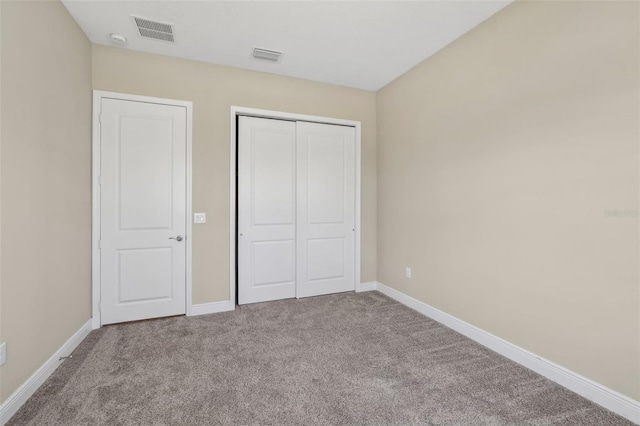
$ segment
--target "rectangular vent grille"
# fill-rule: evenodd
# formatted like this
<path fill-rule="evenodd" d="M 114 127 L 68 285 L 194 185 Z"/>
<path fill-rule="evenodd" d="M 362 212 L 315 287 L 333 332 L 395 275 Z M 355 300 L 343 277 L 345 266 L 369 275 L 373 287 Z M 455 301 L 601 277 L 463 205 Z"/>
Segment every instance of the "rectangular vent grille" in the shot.
<path fill-rule="evenodd" d="M 253 57 L 257 59 L 273 62 L 278 62 L 282 56 L 282 52 L 254 47 L 253 53 Z"/>
<path fill-rule="evenodd" d="M 172 25 L 167 23 L 154 21 L 147 19 L 133 16 L 133 18 L 141 37 L 149 38 L 169 42 L 175 42 Z"/>

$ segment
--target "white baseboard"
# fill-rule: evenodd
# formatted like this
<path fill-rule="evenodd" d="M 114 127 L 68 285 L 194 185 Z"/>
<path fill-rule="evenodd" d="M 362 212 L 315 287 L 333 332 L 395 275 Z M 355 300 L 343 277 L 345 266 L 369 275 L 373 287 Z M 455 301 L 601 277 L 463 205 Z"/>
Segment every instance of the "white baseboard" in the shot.
<path fill-rule="evenodd" d="M 432 319 L 439 322 L 498 353 L 534 371 L 593 402 L 618 414 L 637 424 L 640 424 L 640 402 L 634 400 L 600 384 L 526 350 L 431 306 L 390 287 L 378 282 L 376 286 L 378 291 Z"/>
<path fill-rule="evenodd" d="M 373 281 L 374 282 L 368 282 L 360 283 L 356 286 L 356 290 L 354 291 L 359 292 L 372 291 L 377 289 L 377 282 Z"/>
<path fill-rule="evenodd" d="M 192 305 L 190 311 L 189 316 L 195 316 L 215 313 L 231 311 L 235 310 L 235 304 L 230 301 L 213 302 L 211 303 L 196 304 Z"/>
<path fill-rule="evenodd" d="M 20 408 L 38 389 L 57 368 L 63 362 L 58 358 L 70 355 L 92 330 L 92 320 L 89 320 L 65 343 L 37 370 L 0 406 L 0 425 L 5 425 L 9 420 Z"/>

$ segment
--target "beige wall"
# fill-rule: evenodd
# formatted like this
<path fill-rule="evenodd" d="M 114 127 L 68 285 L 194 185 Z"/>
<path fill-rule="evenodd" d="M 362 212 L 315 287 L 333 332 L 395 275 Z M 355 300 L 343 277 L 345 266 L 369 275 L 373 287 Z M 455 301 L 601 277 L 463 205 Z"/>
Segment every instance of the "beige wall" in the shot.
<path fill-rule="evenodd" d="M 638 217 L 605 217 L 606 209 L 639 209 L 639 4 L 635 2 L 516 2 L 380 91 L 377 97 L 378 149 L 378 277 L 379 281 L 635 399 L 640 401 L 639 230 Z M 405 265 L 413 268 L 413 279 L 404 278 Z"/>
<path fill-rule="evenodd" d="M 230 109 L 232 105 L 348 119 L 362 121 L 362 282 L 374 281 L 376 277 L 376 134 L 375 93 L 320 83 L 155 55 L 146 54 L 115 48 L 93 45 L 93 89 L 193 101 L 193 212 L 207 212 L 207 224 L 193 226 L 193 302 L 199 303 L 229 300 L 229 208 Z"/>
<path fill-rule="evenodd" d="M 0 402 L 4 400 L 55 352 L 90 318 L 91 152 L 91 44 L 60 2 L 2 2 L 1 7 L 1 112 L 1 200 L 2 304 L 0 308 L 2 341 L 7 341 L 7 363 L 1 367 Z"/>

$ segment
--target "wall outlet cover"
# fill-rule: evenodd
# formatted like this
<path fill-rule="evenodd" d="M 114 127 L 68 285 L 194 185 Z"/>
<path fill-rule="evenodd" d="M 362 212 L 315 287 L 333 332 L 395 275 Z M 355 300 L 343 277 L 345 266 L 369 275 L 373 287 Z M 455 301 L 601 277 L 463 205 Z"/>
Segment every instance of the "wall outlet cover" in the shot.
<path fill-rule="evenodd" d="M 406 267 L 406 271 L 405 272 L 406 278 L 411 278 L 412 276 L 412 272 L 410 267 Z"/>

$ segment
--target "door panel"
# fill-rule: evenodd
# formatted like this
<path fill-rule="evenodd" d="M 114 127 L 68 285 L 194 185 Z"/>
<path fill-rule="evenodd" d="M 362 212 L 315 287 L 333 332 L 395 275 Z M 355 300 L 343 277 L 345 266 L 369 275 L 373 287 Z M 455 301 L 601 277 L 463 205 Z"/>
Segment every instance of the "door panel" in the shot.
<path fill-rule="evenodd" d="M 295 240 L 285 240 L 283 241 L 267 241 L 253 242 L 251 255 L 253 274 L 254 278 L 253 283 L 254 286 L 278 285 L 294 282 L 295 278 Z"/>
<path fill-rule="evenodd" d="M 172 250 L 168 248 L 150 248 L 148 249 L 138 249 L 118 250 L 117 266 L 118 276 L 117 295 L 116 299 L 118 304 L 124 304 L 128 302 L 137 302 L 147 300 L 172 299 L 172 276 L 171 272 L 172 260 Z"/>
<path fill-rule="evenodd" d="M 173 205 L 172 194 L 172 120 L 125 115 L 120 117 L 120 132 L 117 149 L 119 153 L 118 163 L 119 172 L 118 181 L 119 203 L 119 229 L 170 229 Z"/>
<path fill-rule="evenodd" d="M 169 237 L 186 236 L 186 108 L 182 107 L 112 99 L 103 99 L 101 107 L 101 177 L 100 194 L 101 216 L 101 318 L 103 324 L 182 314 L 186 311 L 186 244 Z"/>
<path fill-rule="evenodd" d="M 303 122 L 297 122 L 297 296 L 301 297 L 355 290 L 355 128 L 349 127 Z"/>
<path fill-rule="evenodd" d="M 252 186 L 253 226 L 270 225 L 293 225 L 295 212 L 294 181 L 292 165 L 294 160 L 292 146 L 292 141 L 289 134 L 254 129 L 253 139 L 250 154 L 252 162 Z"/>
<path fill-rule="evenodd" d="M 344 140 L 329 135 L 317 134 L 307 135 L 306 147 L 308 202 L 308 218 L 309 224 L 341 224 L 345 222 L 345 182 L 345 145 Z"/>
<path fill-rule="evenodd" d="M 345 263 L 347 243 L 345 238 L 323 238 L 319 239 L 309 239 L 307 253 L 308 263 L 307 265 L 309 282 L 332 279 L 344 279 L 347 268 Z"/>
<path fill-rule="evenodd" d="M 296 169 L 295 122 L 248 117 L 239 117 L 238 136 L 238 274 L 239 304 L 258 302 L 295 297 L 295 278 L 296 256 L 295 231 L 296 199 L 295 189 Z"/>

